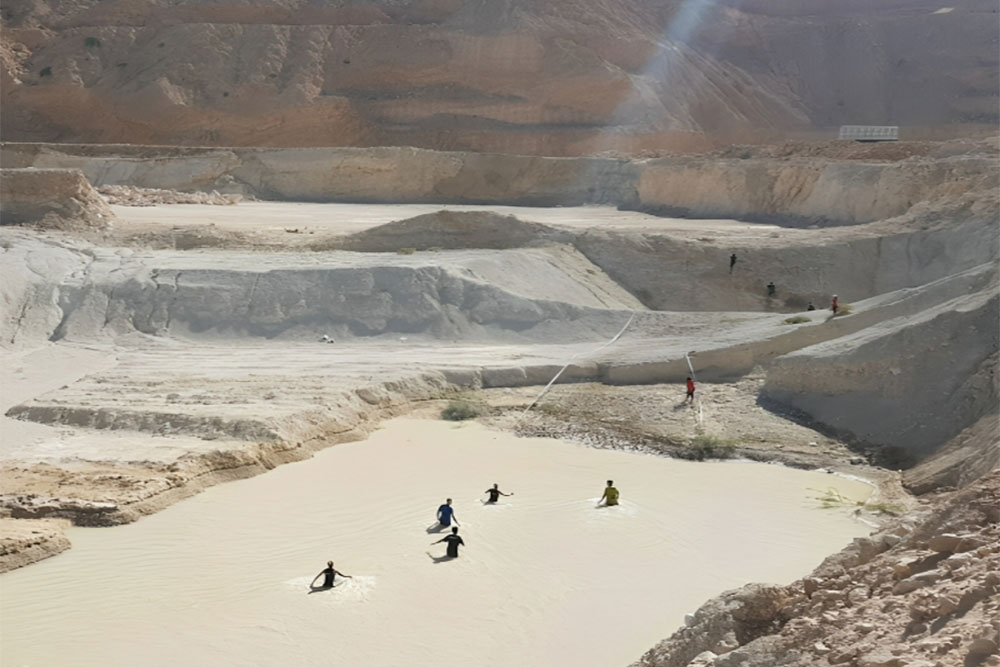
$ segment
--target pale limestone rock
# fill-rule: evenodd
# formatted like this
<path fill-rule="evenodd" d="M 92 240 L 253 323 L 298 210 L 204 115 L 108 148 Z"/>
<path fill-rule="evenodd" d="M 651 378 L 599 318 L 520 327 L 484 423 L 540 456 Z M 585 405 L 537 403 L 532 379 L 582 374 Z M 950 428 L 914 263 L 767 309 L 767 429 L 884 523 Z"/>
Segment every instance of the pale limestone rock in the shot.
<path fill-rule="evenodd" d="M 998 647 L 997 642 L 993 639 L 984 637 L 980 637 L 973 640 L 969 645 L 966 653 L 971 656 L 988 655 L 997 653 Z"/>
<path fill-rule="evenodd" d="M 898 656 L 892 654 L 889 649 L 882 647 L 868 653 L 858 658 L 856 664 L 860 667 L 902 667 L 903 663 Z"/>
<path fill-rule="evenodd" d="M 704 651 L 696 656 L 693 660 L 688 663 L 687 667 L 711 667 L 717 658 L 717 654 L 711 651 Z"/>
<path fill-rule="evenodd" d="M 939 597 L 936 611 L 939 616 L 942 616 L 953 613 L 959 609 L 959 603 L 953 596 L 948 595 Z"/>

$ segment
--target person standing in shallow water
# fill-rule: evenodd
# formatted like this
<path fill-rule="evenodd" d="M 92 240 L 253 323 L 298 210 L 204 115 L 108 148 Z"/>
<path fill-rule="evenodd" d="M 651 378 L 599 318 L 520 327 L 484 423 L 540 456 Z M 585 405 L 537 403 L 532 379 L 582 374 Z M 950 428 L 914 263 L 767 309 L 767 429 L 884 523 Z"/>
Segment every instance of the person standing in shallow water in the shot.
<path fill-rule="evenodd" d="M 459 555 L 459 545 L 464 546 L 464 541 L 458 534 L 458 526 L 452 528 L 452 534 L 446 536 L 440 540 L 433 542 L 432 545 L 443 542 L 447 542 L 446 556 L 449 558 L 457 558 Z"/>
<path fill-rule="evenodd" d="M 736 262 L 737 262 L 737 257 L 735 253 L 733 253 L 730 257 L 729 270 L 730 274 L 732 273 Z"/>
<path fill-rule="evenodd" d="M 441 526 L 448 527 L 450 526 L 453 518 L 456 526 L 460 525 L 457 518 L 454 514 L 454 510 L 451 505 L 452 503 L 452 498 L 446 499 L 446 503 L 440 506 L 437 511 L 437 518 Z"/>
<path fill-rule="evenodd" d="M 485 502 L 488 504 L 494 504 L 498 502 L 500 496 L 510 496 L 514 493 L 504 493 L 498 489 L 498 484 L 495 483 L 492 488 L 486 490 L 485 493 L 489 494 L 489 499 Z"/>
<path fill-rule="evenodd" d="M 614 506 L 618 505 L 619 497 L 619 490 L 613 486 L 613 480 L 608 480 L 607 485 L 601 498 L 598 503 L 599 507 L 603 501 L 606 506 Z"/>
<path fill-rule="evenodd" d="M 336 570 L 333 561 L 328 561 L 327 567 L 318 574 L 310 584 L 310 588 L 315 588 L 315 582 L 321 576 L 325 577 L 321 588 L 333 588 L 335 576 L 338 575 L 343 578 L 353 578 L 349 575 L 346 575 Z"/>

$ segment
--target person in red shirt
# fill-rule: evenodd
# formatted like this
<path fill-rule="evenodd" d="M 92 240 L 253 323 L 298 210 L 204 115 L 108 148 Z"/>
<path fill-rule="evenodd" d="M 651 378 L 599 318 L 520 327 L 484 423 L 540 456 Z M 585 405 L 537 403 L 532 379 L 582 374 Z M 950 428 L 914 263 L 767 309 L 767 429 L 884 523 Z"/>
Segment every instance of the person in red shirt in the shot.
<path fill-rule="evenodd" d="M 686 396 L 685 403 L 689 402 L 693 404 L 693 402 L 695 391 L 695 384 L 692 378 L 690 376 L 686 378 L 686 386 L 687 392 Z"/>
<path fill-rule="evenodd" d="M 838 296 L 833 294 L 831 305 L 831 309 L 835 317 L 838 310 Z"/>

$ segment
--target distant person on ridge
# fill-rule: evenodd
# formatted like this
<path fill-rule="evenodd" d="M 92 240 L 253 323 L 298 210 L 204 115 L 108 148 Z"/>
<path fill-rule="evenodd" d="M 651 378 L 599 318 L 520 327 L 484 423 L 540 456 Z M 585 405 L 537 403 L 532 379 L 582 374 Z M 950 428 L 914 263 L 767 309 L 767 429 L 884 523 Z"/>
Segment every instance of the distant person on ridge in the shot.
<path fill-rule="evenodd" d="M 456 526 L 460 525 L 454 514 L 454 511 L 451 505 L 452 503 L 452 499 L 448 498 L 445 503 L 438 508 L 436 516 L 441 526 L 448 527 L 450 526 L 453 518 Z"/>
<path fill-rule="evenodd" d="M 767 283 L 767 294 L 770 298 L 776 294 L 776 287 L 772 280 L 772 282 Z"/>
<path fill-rule="evenodd" d="M 686 397 L 684 402 L 693 404 L 694 397 L 695 393 L 695 384 L 692 378 L 689 375 L 686 379 Z"/>
<path fill-rule="evenodd" d="M 459 545 L 464 546 L 464 541 L 458 534 L 458 527 L 452 527 L 452 534 L 432 543 L 432 545 L 443 542 L 447 543 L 446 557 L 450 558 L 457 558 L 459 555 Z"/>
<path fill-rule="evenodd" d="M 485 493 L 489 494 L 489 499 L 485 502 L 488 504 L 494 504 L 498 502 L 500 496 L 510 496 L 514 493 L 504 493 L 498 489 L 498 484 L 495 483 L 492 488 L 486 490 Z"/>
<path fill-rule="evenodd" d="M 730 274 L 732 274 L 734 267 L 734 266 L 737 261 L 737 257 L 735 253 L 733 253 L 730 257 L 729 270 Z"/>
<path fill-rule="evenodd" d="M 619 499 L 619 490 L 613 486 L 613 480 L 608 480 L 607 485 L 600 500 L 597 502 L 599 507 L 603 501 L 606 506 L 617 506 Z"/>
<path fill-rule="evenodd" d="M 838 298 L 837 294 L 832 296 L 831 309 L 835 317 L 837 313 L 839 306 Z"/>
<path fill-rule="evenodd" d="M 315 582 L 321 576 L 325 577 L 323 584 L 320 588 L 325 589 L 334 587 L 334 579 L 336 574 L 343 578 L 352 578 L 350 575 L 346 575 L 336 570 L 333 561 L 328 561 L 327 567 L 318 574 L 310 584 L 310 589 L 315 589 Z"/>
<path fill-rule="evenodd" d="M 814 305 L 811 301 L 809 301 L 807 307 L 806 311 L 815 311 L 816 309 Z"/>

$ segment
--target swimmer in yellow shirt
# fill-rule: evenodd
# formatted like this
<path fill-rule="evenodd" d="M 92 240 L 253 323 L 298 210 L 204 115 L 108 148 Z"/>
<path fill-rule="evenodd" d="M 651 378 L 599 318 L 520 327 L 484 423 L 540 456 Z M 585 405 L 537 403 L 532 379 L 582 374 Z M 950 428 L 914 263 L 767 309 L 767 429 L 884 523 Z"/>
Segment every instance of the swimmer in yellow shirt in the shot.
<path fill-rule="evenodd" d="M 619 495 L 618 489 L 613 486 L 613 481 L 608 479 L 607 485 L 601 498 L 598 503 L 599 507 L 603 501 L 606 506 L 614 506 L 618 505 Z"/>

